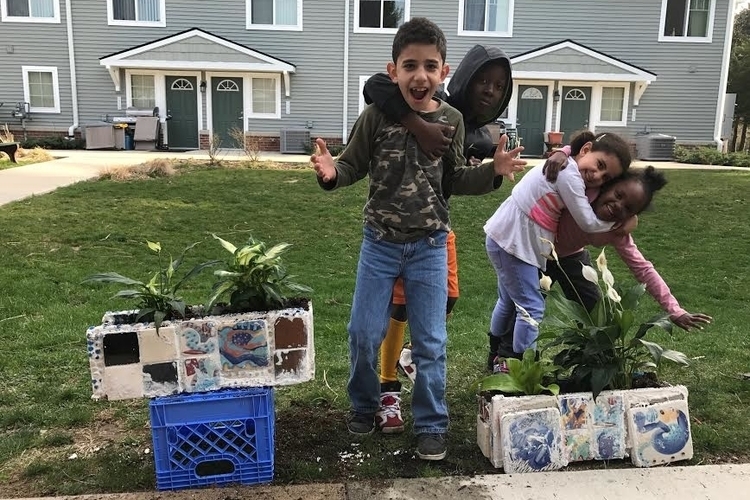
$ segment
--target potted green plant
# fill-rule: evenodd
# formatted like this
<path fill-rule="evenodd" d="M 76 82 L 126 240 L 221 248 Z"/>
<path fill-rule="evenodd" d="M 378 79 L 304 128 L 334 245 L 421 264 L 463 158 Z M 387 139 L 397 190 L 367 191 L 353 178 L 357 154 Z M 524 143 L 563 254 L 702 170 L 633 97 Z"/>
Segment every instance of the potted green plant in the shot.
<path fill-rule="evenodd" d="M 645 291 L 645 285 L 637 284 L 625 289 L 615 283 L 613 275 L 607 266 L 605 254 L 603 249 L 596 262 L 602 277 L 593 268 L 585 265 L 583 271 L 584 277 L 600 288 L 600 298 L 591 312 L 586 311 L 579 302 L 567 299 L 559 288 L 552 288 L 547 293 L 547 312 L 544 322 L 555 335 L 552 341 L 546 345 L 547 349 L 561 348 L 554 358 L 554 363 L 571 373 L 564 384 L 575 390 L 591 391 L 595 399 L 603 389 L 631 389 L 638 381 L 649 380 L 654 381 L 656 373 L 665 361 L 687 366 L 689 361 L 685 354 L 678 351 L 662 348 L 659 344 L 645 339 L 648 332 L 655 327 L 672 333 L 672 326 L 667 313 L 658 314 L 646 322 L 635 325 L 636 313 Z"/>
<path fill-rule="evenodd" d="M 300 296 L 311 293 L 312 289 L 294 281 L 295 276 L 289 275 L 282 261 L 283 254 L 291 247 L 286 243 L 280 243 L 268 249 L 266 244 L 250 237 L 246 245 L 238 247 L 214 234 L 213 236 L 232 256 L 226 264 L 227 269 L 214 271 L 217 278 L 210 298 L 206 307 L 210 311 L 219 299 L 228 294 L 229 302 L 220 308 L 229 312 L 264 311 L 288 307 L 291 300 L 299 300 Z M 290 298 L 289 294 L 296 294 Z"/>
<path fill-rule="evenodd" d="M 556 288 L 547 291 L 547 306 L 539 340 L 542 354 L 556 350 L 552 363 L 559 368 L 558 379 L 563 390 L 555 395 L 536 394 L 508 397 L 509 389 L 525 393 L 541 392 L 539 386 L 522 385 L 505 377 L 495 379 L 506 390 L 489 398 L 479 397 L 477 442 L 484 455 L 497 467 L 503 467 L 506 472 L 526 472 L 558 469 L 574 461 L 619 459 L 629 456 L 635 465 L 644 467 L 690 459 L 693 453 L 686 387 L 660 384 L 646 388 L 632 388 L 650 373 L 654 375 L 665 361 L 685 365 L 689 363 L 685 355 L 644 338 L 654 326 L 672 331 L 667 317 L 660 315 L 640 325 L 635 322 L 636 312 L 645 287 L 637 285 L 624 289 L 616 284 L 602 251 L 597 261 L 599 272 L 588 266 L 584 267 L 584 276 L 601 288 L 601 298 L 590 313 L 576 301 L 569 300 Z"/>
<path fill-rule="evenodd" d="M 115 323 L 130 322 L 153 322 L 157 331 L 165 319 L 172 320 L 186 317 L 186 312 L 193 314 L 200 314 L 195 311 L 189 311 L 180 293 L 183 285 L 190 280 L 195 278 L 205 269 L 221 262 L 214 260 L 195 265 L 190 271 L 180 278 L 176 274 L 183 263 L 186 253 L 198 244 L 197 242 L 187 246 L 175 260 L 169 254 L 168 265 L 165 264 L 160 242 L 146 241 L 148 248 L 156 254 L 159 268 L 147 282 L 129 278 L 115 272 L 108 272 L 91 275 L 84 279 L 82 283 L 113 283 L 123 285 L 129 288 L 117 292 L 112 298 L 136 299 L 137 310 L 121 316 L 115 319 Z"/>
<path fill-rule="evenodd" d="M 183 261 L 185 252 L 166 266 L 162 263 L 161 245 L 149 242 L 149 248 L 158 254 L 161 269 L 147 283 L 125 277 L 117 273 L 103 273 L 88 277 L 85 282 L 117 283 L 128 287 L 114 296 L 139 300 L 137 310 L 105 313 L 101 324 L 87 329 L 87 344 L 92 380 L 93 398 L 121 399 L 160 396 L 183 392 L 209 391 L 229 387 L 252 387 L 296 384 L 314 378 L 313 306 L 307 295 L 311 289 L 294 281 L 294 277 L 287 273 L 281 258 L 290 245 L 284 243 L 268 248 L 265 243 L 251 239 L 246 246 L 239 248 L 216 236 L 222 246 L 232 254 L 224 269 L 216 272 L 216 279 L 206 305 L 187 306 L 178 292 L 182 285 L 206 268 L 222 262 L 214 260 L 197 265 L 179 280 L 175 273 Z M 229 302 L 216 303 L 226 295 Z"/>

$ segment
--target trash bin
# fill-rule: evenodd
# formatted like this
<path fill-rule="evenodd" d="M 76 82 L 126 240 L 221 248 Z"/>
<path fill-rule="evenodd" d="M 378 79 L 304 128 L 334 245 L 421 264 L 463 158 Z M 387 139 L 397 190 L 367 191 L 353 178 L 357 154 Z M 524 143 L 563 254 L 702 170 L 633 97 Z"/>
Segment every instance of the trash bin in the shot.
<path fill-rule="evenodd" d="M 124 149 L 127 150 L 134 150 L 135 148 L 133 133 L 128 130 L 125 131 L 124 140 Z"/>

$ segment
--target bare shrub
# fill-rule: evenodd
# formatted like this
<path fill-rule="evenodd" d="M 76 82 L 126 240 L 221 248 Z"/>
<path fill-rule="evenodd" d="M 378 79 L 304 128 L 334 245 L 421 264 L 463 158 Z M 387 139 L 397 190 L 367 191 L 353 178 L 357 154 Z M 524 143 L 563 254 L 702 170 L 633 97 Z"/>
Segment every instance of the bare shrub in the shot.
<path fill-rule="evenodd" d="M 247 160 L 252 163 L 256 163 L 259 161 L 260 143 L 259 139 L 256 137 L 248 137 L 243 130 L 238 127 L 233 127 L 229 133 L 238 148 L 242 150 Z"/>
<path fill-rule="evenodd" d="M 218 154 L 222 144 L 222 139 L 217 133 L 213 133 L 210 139 L 209 144 L 208 150 L 209 160 L 209 165 L 212 166 L 219 164 L 220 162 L 218 159 Z"/>
<path fill-rule="evenodd" d="M 162 178 L 176 175 L 177 171 L 174 166 L 175 160 L 174 159 L 155 159 L 141 164 L 125 167 L 110 167 L 103 169 L 98 178 L 117 181 L 123 181 L 144 179 L 151 178 Z"/>

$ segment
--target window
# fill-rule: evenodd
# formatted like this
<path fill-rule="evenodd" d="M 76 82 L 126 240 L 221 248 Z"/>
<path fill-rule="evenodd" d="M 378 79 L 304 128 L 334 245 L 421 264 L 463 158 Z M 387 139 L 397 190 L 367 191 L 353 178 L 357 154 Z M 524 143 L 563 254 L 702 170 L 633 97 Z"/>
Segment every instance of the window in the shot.
<path fill-rule="evenodd" d="M 22 68 L 24 91 L 24 100 L 29 103 L 31 112 L 36 113 L 60 113 L 60 102 L 57 67 L 40 67 L 24 66 Z"/>
<path fill-rule="evenodd" d="M 659 41 L 696 41 L 711 42 L 715 0 L 662 0 L 661 23 Z"/>
<path fill-rule="evenodd" d="M 302 30 L 302 4 L 303 0 L 246 0 L 247 29 L 286 30 Z"/>
<path fill-rule="evenodd" d="M 155 89 L 155 79 L 153 75 L 138 75 L 134 74 L 130 76 L 130 106 L 140 109 L 152 109 L 156 106 Z"/>
<path fill-rule="evenodd" d="M 23 22 L 46 23 L 60 23 L 59 0 L 0 0 L 0 17 L 3 22 Z"/>
<path fill-rule="evenodd" d="M 458 34 L 466 36 L 480 36 L 511 37 L 513 20 L 514 0 L 459 0 L 459 25 Z"/>
<path fill-rule="evenodd" d="M 267 78 L 253 77 L 251 81 L 252 90 L 251 111 L 251 115 L 269 115 L 278 116 L 280 113 L 279 88 L 279 78 Z"/>
<path fill-rule="evenodd" d="M 372 32 L 393 33 L 409 18 L 409 6 L 410 0 L 357 0 L 355 3 L 355 17 L 356 23 L 354 27 L 354 32 Z"/>
<path fill-rule="evenodd" d="M 628 103 L 629 85 L 621 86 L 606 86 L 601 88 L 599 119 L 598 124 L 610 126 L 626 126 L 626 116 Z"/>
<path fill-rule="evenodd" d="M 108 21 L 110 25 L 143 26 L 166 27 L 165 0 L 108 0 Z"/>

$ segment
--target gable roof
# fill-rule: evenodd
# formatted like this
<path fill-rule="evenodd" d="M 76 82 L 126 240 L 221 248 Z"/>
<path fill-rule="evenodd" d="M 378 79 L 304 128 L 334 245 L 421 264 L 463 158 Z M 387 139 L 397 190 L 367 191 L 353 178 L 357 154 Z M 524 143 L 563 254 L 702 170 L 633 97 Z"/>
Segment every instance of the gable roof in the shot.
<path fill-rule="evenodd" d="M 191 69 L 226 71 L 272 72 L 294 73 L 297 69 L 293 64 L 198 28 L 192 28 L 187 30 L 150 42 L 104 56 L 100 58 L 100 64 L 108 68 Z M 184 50 L 189 46 L 192 50 Z"/>
<path fill-rule="evenodd" d="M 649 71 L 578 43 L 570 39 L 566 39 L 511 57 L 514 78 L 555 79 L 568 80 L 638 82 L 650 83 L 656 79 L 657 75 Z"/>

